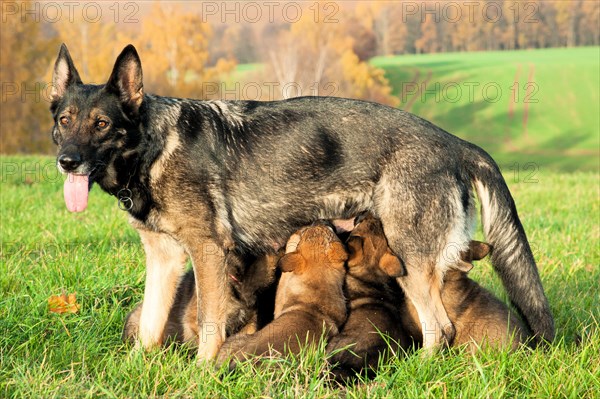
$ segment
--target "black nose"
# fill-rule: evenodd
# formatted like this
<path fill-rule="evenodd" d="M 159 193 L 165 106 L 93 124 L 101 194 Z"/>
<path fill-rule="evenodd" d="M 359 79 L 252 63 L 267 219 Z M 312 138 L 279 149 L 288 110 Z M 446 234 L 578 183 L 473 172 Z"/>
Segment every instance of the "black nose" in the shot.
<path fill-rule="evenodd" d="M 73 171 L 79 167 L 82 163 L 80 154 L 76 153 L 70 153 L 68 154 L 63 154 L 58 157 L 58 162 L 63 169 L 67 172 Z"/>

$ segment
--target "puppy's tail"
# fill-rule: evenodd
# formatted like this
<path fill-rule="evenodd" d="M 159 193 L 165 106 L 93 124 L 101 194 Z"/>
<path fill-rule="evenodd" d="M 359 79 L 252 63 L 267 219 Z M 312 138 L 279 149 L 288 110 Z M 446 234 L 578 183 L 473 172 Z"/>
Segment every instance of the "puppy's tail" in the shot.
<path fill-rule="evenodd" d="M 555 334 L 553 317 L 539 277 L 538 270 L 526 235 L 517 213 L 514 201 L 503 177 L 497 165 L 487 153 L 478 147 L 469 144 L 470 149 L 466 152 L 464 161 L 467 166 L 467 171 L 474 185 L 481 203 L 481 217 L 486 240 L 493 245 L 491 260 L 494 268 L 500 277 L 512 303 L 521 314 L 538 341 L 552 341 Z"/>

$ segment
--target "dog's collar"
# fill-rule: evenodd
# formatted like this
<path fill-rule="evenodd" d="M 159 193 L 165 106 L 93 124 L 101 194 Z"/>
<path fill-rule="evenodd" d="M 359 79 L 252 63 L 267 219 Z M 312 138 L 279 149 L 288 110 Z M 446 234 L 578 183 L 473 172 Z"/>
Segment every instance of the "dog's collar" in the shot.
<path fill-rule="evenodd" d="M 132 178 L 136 173 L 139 162 L 139 156 L 135 161 L 134 165 L 131 169 L 127 183 L 124 187 L 117 191 L 116 196 L 118 200 L 118 206 L 120 210 L 126 211 L 130 211 L 133 207 L 134 203 L 133 202 L 133 194 L 129 186 L 131 182 Z"/>

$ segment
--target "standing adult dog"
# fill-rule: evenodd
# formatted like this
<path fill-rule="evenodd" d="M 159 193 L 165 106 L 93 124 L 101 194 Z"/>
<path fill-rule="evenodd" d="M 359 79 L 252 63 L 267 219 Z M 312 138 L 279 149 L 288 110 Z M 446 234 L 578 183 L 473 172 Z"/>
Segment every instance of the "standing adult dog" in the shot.
<path fill-rule="evenodd" d="M 550 341 L 554 335 L 553 320 L 529 244 L 511 196 L 497 165 L 485 151 L 448 133 L 415 115 L 374 103 L 348 99 L 307 97 L 273 102 L 237 101 L 203 101 L 155 96 L 144 93 L 141 61 L 133 45 L 127 46 L 119 56 L 106 85 L 84 85 L 64 44 L 54 67 L 51 109 L 55 123 L 52 135 L 58 146 L 58 168 L 68 176 L 64 189 L 66 204 L 74 212 L 87 207 L 87 192 L 93 183 L 121 199 L 142 239 L 147 259 L 146 284 L 139 333 L 140 343 L 147 348 L 158 345 L 187 255 L 191 257 L 196 279 L 200 340 L 199 359 L 214 358 L 225 337 L 224 328 L 230 315 L 228 281 L 224 262 L 240 253 L 262 254 L 282 245 L 295 230 L 317 219 L 351 218 L 363 210 L 370 210 L 381 220 L 391 249 L 405 262 L 407 274 L 397 279 L 414 304 L 424 331 L 424 347 L 434 348 L 444 339 L 452 341 L 454 331 L 439 297 L 444 272 L 453 266 L 470 241 L 474 212 L 473 185 L 481 202 L 485 237 L 496 248 L 491 259 L 513 302 L 537 336 Z"/>

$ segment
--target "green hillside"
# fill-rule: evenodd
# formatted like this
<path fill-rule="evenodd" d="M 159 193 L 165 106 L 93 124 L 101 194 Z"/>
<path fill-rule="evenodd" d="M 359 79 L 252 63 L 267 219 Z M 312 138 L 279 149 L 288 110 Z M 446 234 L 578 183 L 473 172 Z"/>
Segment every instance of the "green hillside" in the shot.
<path fill-rule="evenodd" d="M 599 107 L 600 67 L 600 47 L 496 52 L 456 53 L 379 57 L 372 60 L 373 64 L 384 69 L 403 108 L 434 122 L 450 132 L 480 145 L 490 152 L 505 169 L 514 168 L 517 161 L 521 170 L 529 162 L 534 162 L 541 171 L 545 169 L 574 170 L 598 170 L 600 125 Z"/>

